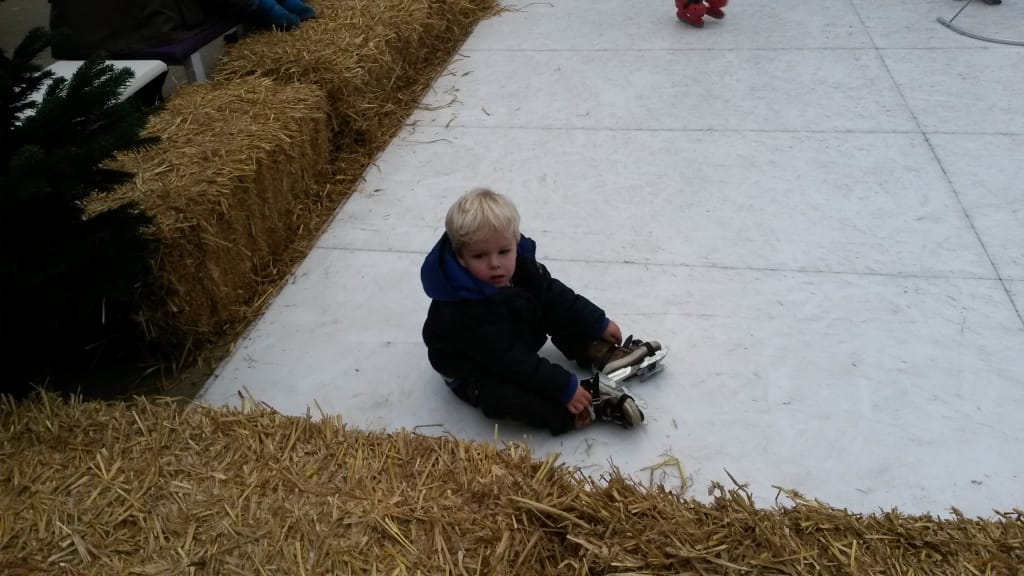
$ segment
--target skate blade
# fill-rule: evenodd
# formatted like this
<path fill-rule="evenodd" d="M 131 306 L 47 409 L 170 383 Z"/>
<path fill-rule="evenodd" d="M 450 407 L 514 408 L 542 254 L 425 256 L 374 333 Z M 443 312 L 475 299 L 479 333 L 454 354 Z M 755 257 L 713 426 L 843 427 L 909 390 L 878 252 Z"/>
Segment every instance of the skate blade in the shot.
<path fill-rule="evenodd" d="M 667 356 L 667 351 L 663 347 L 653 355 L 645 358 L 640 364 L 621 368 L 606 376 L 618 385 L 627 380 L 639 377 L 638 378 L 642 381 L 665 369 L 661 361 Z"/>
<path fill-rule="evenodd" d="M 599 392 L 602 396 L 609 395 L 615 395 L 619 394 L 623 391 L 619 386 L 618 382 L 612 379 L 608 376 L 598 371 Z"/>

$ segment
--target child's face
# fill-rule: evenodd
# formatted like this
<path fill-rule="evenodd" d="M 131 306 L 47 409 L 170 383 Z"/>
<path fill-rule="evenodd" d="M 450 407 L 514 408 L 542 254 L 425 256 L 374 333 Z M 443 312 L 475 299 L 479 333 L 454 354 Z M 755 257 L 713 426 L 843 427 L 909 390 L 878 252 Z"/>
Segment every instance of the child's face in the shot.
<path fill-rule="evenodd" d="M 501 233 L 493 233 L 480 238 L 464 247 L 457 256 L 459 263 L 470 271 L 475 278 L 496 287 L 503 287 L 508 285 L 515 271 L 516 257 L 516 241 Z"/>

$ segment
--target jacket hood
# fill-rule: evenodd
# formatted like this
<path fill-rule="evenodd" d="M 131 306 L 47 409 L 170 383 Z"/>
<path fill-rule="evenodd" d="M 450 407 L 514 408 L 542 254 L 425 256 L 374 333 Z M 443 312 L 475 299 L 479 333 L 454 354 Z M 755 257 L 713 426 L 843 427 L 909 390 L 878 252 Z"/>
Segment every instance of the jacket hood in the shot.
<path fill-rule="evenodd" d="M 425 292 L 432 300 L 450 301 L 485 298 L 496 293 L 499 289 L 473 277 L 468 270 L 459 263 L 447 233 L 439 239 L 425 259 L 421 267 L 421 281 Z M 522 234 L 517 247 L 517 260 L 522 257 L 535 258 L 536 242 Z"/>

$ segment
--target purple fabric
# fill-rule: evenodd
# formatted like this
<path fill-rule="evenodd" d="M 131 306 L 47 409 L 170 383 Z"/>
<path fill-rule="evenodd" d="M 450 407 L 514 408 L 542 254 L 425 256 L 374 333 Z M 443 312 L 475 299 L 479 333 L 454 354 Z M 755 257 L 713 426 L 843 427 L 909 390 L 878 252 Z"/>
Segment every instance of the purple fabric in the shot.
<path fill-rule="evenodd" d="M 177 42 L 163 46 L 146 49 L 130 56 L 130 58 L 161 60 L 167 62 L 183 62 L 204 46 L 224 35 L 238 24 L 238 22 L 227 20 L 211 22 L 194 30 L 192 34 Z"/>

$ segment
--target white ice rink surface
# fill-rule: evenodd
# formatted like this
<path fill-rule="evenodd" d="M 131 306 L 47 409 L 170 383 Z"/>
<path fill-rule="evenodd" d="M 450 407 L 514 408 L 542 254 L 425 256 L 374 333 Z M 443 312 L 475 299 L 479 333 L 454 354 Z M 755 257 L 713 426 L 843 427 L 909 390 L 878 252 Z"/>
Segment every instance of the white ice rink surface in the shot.
<path fill-rule="evenodd" d="M 315 404 L 358 428 L 400 429 L 493 441 L 496 424 L 456 399 L 430 369 L 419 332 L 429 303 L 419 283 L 419 264 L 441 232 L 447 206 L 465 190 L 484 184 L 515 199 L 523 216 L 523 231 L 539 243 L 539 256 L 558 277 L 602 306 L 626 333 L 661 341 L 671 350 L 664 373 L 632 388 L 648 415 L 646 425 L 630 431 L 603 424 L 559 438 L 510 423 L 497 423 L 502 440 L 526 440 L 539 456 L 558 450 L 564 461 L 600 475 L 611 464 L 649 481 L 647 468 L 671 455 L 679 459 L 698 499 L 712 480 L 748 482 L 759 502 L 771 504 L 777 484 L 861 513 L 889 509 L 945 515 L 952 505 L 973 516 L 1024 505 L 1024 48 L 980 42 L 956 34 L 935 22 L 963 6 L 949 0 L 731 0 L 726 19 L 698 30 L 677 22 L 671 0 L 546 0 L 484 21 L 330 227 L 287 286 L 199 395 L 202 403 L 236 404 L 240 388 L 284 413 L 303 414 Z M 999 7 L 974 1 L 955 22 L 973 33 L 1024 41 L 1024 0 L 1007 0 Z M 565 362 L 550 346 L 544 354 Z"/>

